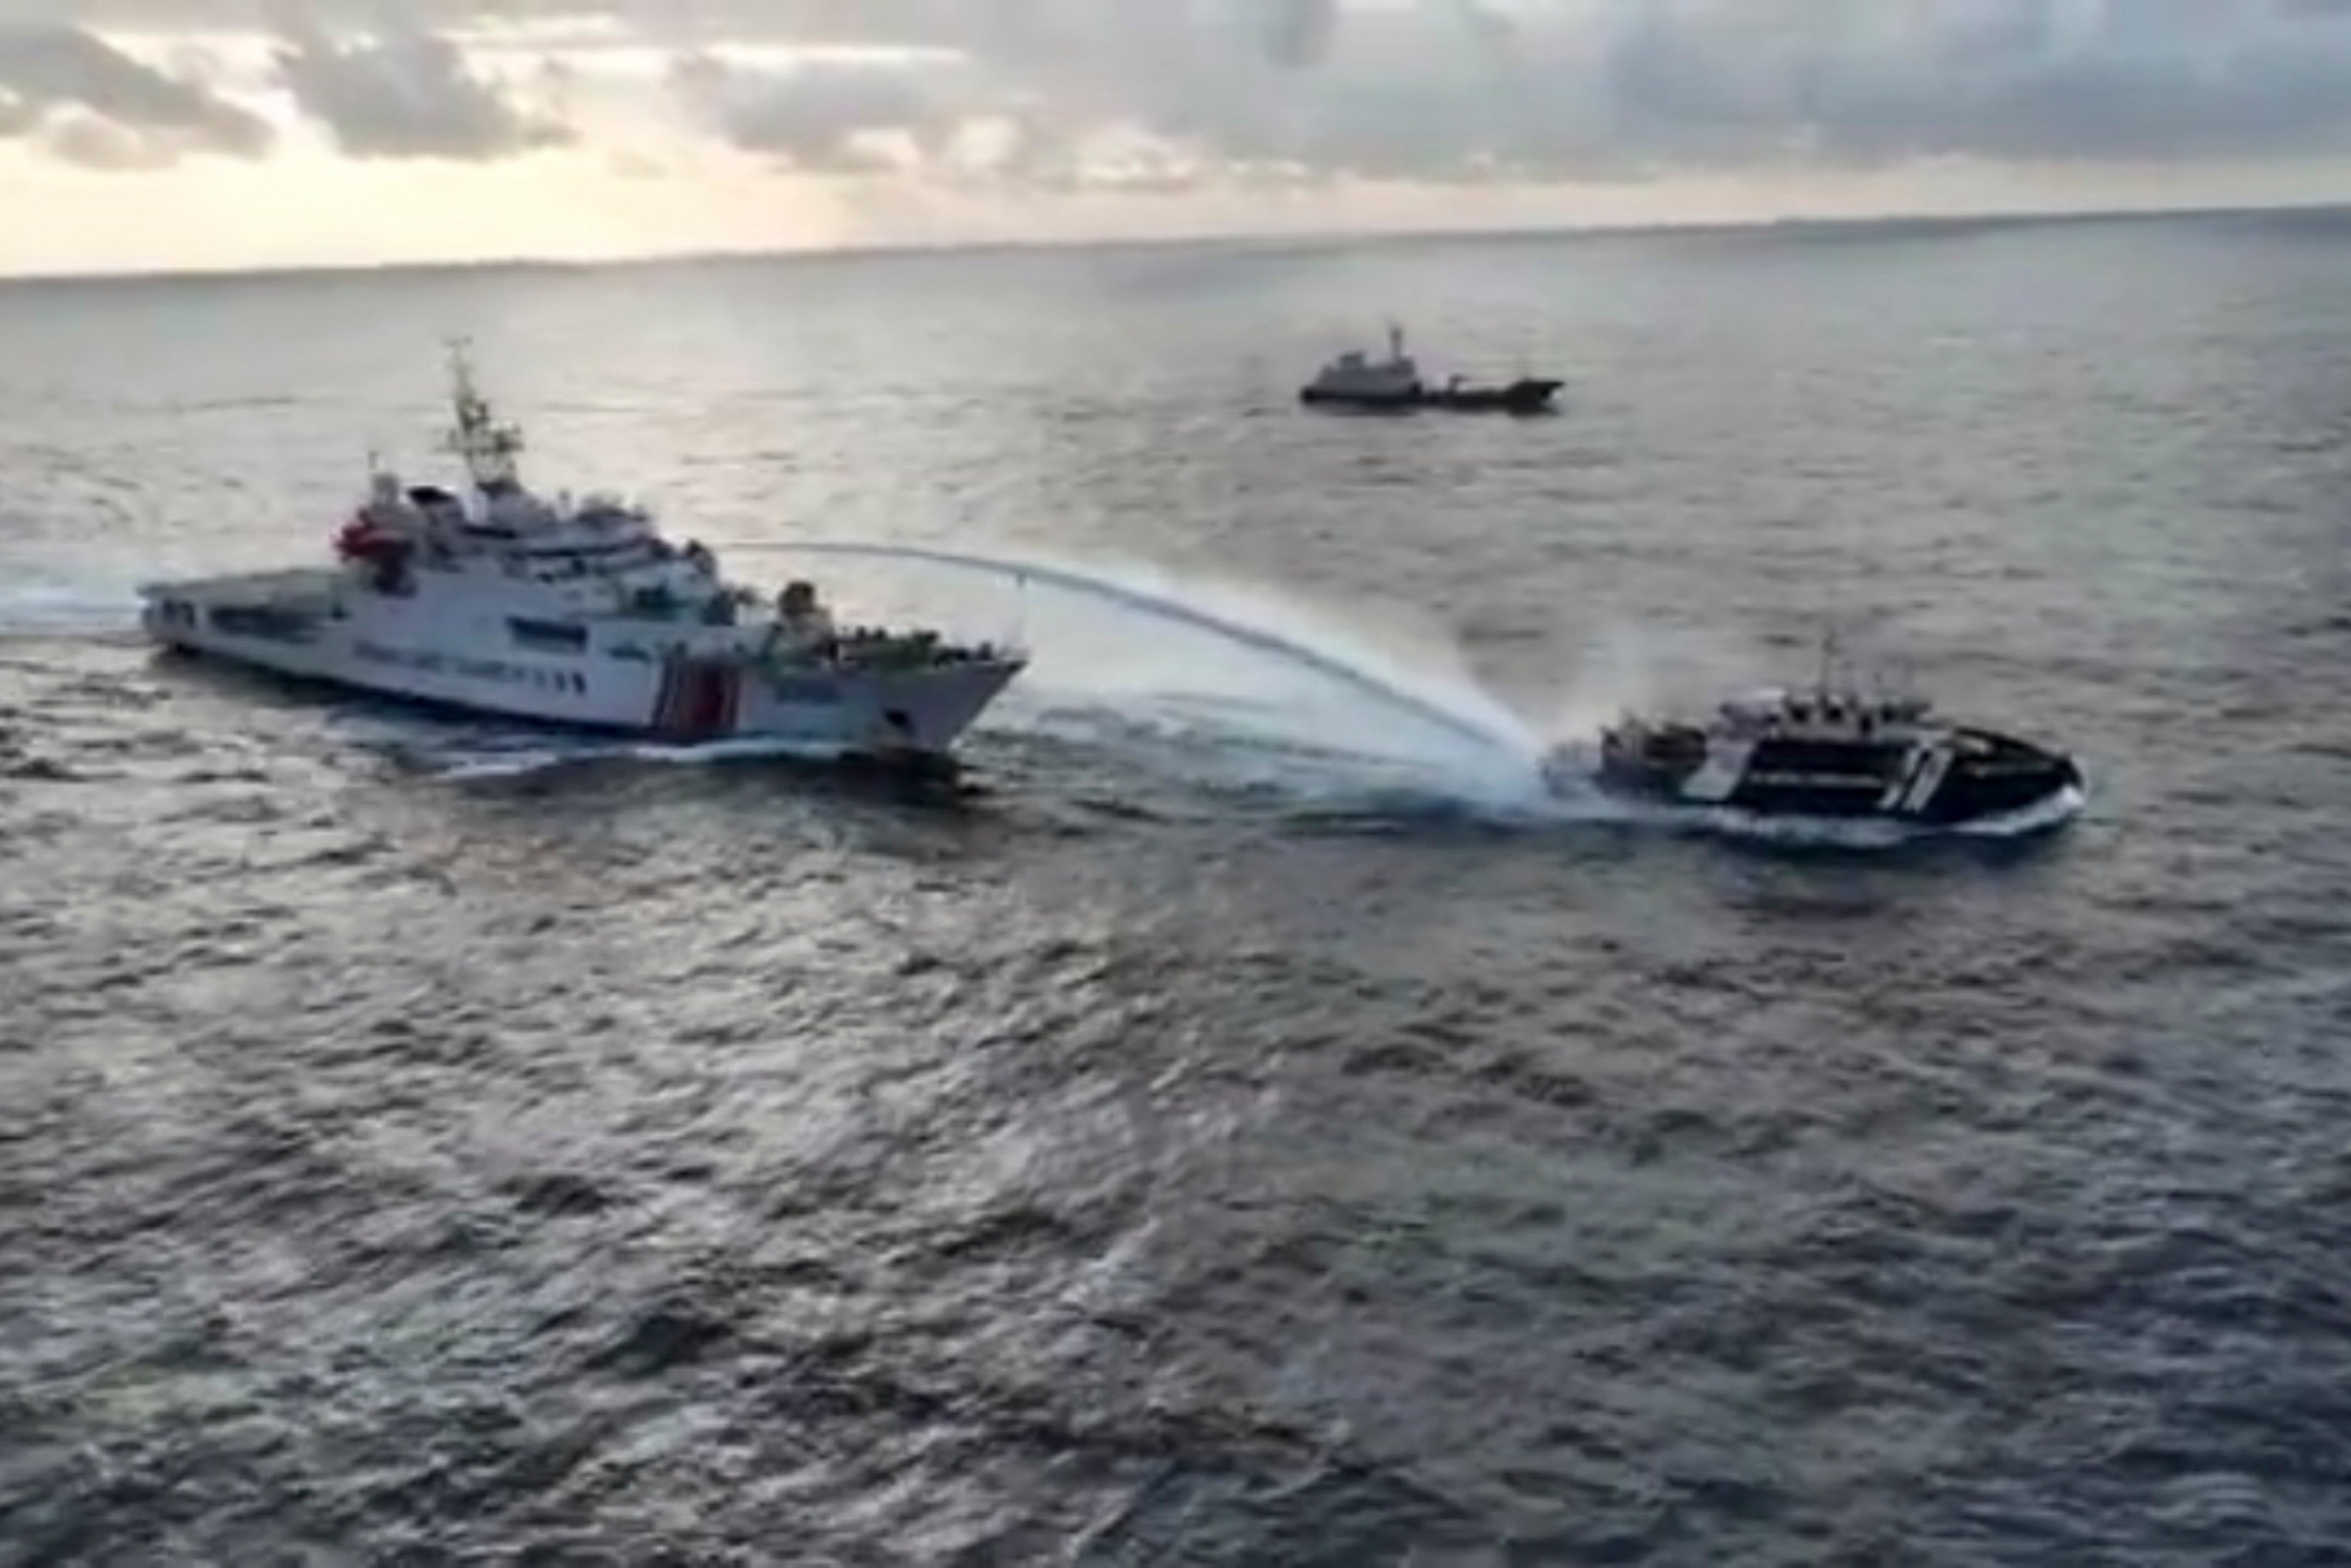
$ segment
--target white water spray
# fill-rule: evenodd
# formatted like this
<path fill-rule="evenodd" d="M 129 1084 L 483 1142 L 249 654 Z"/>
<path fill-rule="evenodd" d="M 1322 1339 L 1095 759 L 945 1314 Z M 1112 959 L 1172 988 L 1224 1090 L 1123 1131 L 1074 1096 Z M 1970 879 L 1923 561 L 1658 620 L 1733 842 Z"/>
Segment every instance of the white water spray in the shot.
<path fill-rule="evenodd" d="M 1311 641 L 1298 632 L 1279 631 L 1202 604 L 1175 589 L 1142 585 L 1082 568 L 922 546 L 840 541 L 732 543 L 726 549 L 841 555 L 923 562 L 1047 585 L 1211 633 L 1240 647 L 1269 654 L 1331 680 L 1487 751 L 1523 763 L 1531 759 L 1541 747 L 1521 720 L 1475 687 L 1447 693 L 1443 699 L 1414 690 L 1415 676 L 1381 670 L 1382 660 L 1367 650 L 1332 646 L 1328 635 Z"/>

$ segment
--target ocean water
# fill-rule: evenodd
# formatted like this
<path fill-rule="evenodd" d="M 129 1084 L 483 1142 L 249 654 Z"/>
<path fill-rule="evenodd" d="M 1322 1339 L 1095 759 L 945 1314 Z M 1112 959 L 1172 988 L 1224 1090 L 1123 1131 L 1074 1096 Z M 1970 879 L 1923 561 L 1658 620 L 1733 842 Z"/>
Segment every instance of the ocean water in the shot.
<path fill-rule="evenodd" d="M 2351 219 L 2316 216 L 1186 248 L 0 286 L 0 1563 L 2299 1564 L 2351 1559 Z M 1037 666 L 970 738 L 960 788 L 919 789 L 777 759 L 606 746 L 309 695 L 148 654 L 130 634 L 129 591 L 145 576 L 313 559 L 348 509 L 370 450 L 423 477 L 447 335 L 466 334 L 542 485 L 638 492 L 750 578 L 812 574 L 851 609 L 1025 638 Z M 1907 668 L 1949 708 L 2073 748 L 2093 790 L 2063 833 L 1928 842 L 1771 837 L 1544 797 L 1531 758 L 1620 706 L 1807 674 L 1825 625 Z M 1296 383 L 1397 315 L 1432 367 L 1562 373 L 1565 412 L 1546 421 L 1310 416 Z M 935 561 L 790 550 L 809 539 L 1030 559 L 1144 587 L 1180 614 Z"/>

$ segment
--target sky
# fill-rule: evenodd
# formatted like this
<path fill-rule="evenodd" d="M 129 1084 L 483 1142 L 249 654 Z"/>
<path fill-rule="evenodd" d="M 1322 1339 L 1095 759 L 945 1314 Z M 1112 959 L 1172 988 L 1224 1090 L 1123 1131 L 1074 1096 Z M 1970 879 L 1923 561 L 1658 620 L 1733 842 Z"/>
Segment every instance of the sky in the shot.
<path fill-rule="evenodd" d="M 1161 236 L 1749 221 L 1790 216 L 2158 207 L 2351 200 L 2351 0 L 0 0 L 0 275 L 202 269 Z"/>

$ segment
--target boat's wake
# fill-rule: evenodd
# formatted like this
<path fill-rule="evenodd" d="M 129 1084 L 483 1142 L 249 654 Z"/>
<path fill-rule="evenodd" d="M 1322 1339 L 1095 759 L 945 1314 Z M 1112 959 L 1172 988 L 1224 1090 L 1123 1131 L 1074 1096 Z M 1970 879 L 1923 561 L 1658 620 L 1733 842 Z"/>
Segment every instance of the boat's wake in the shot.
<path fill-rule="evenodd" d="M 851 754 L 840 745 L 814 745 L 771 737 L 721 740 L 690 745 L 670 745 L 648 741 L 583 740 L 551 746 L 539 737 L 509 748 L 474 746 L 443 757 L 429 768 L 445 779 L 462 783 L 516 778 L 559 768 L 612 762 L 636 762 L 671 766 L 695 766 L 760 760 L 825 763 L 844 761 Z"/>
<path fill-rule="evenodd" d="M 852 752 L 840 744 L 799 742 L 781 737 L 745 737 L 684 745 L 522 726 L 505 727 L 412 715 L 371 707 L 340 710 L 333 726 L 341 739 L 389 759 L 404 769 L 458 784 L 519 779 L 553 771 L 617 764 L 695 767 L 759 761 L 838 763 L 850 759 Z"/>
<path fill-rule="evenodd" d="M 1938 841 L 1993 841 L 2023 840 L 2057 831 L 2076 818 L 2088 803 L 2085 792 L 2069 789 L 2046 800 L 2014 811 L 1954 824 L 1930 824 L 1885 818 L 1857 819 L 1757 813 L 1728 808 L 1698 808 L 1666 805 L 1626 807 L 1624 820 L 1777 847 L 1879 853 Z"/>
<path fill-rule="evenodd" d="M 111 636 L 137 631 L 140 604 L 136 593 L 126 588 L 31 577 L 13 582 L 0 591 L 0 635 L 41 637 Z"/>

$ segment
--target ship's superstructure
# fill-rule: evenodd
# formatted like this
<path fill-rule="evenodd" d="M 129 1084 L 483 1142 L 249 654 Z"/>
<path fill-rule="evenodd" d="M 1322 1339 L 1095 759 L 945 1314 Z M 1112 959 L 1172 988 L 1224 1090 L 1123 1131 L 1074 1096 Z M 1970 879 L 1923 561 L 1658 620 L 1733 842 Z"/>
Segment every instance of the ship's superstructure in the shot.
<path fill-rule="evenodd" d="M 959 644 L 933 631 L 839 627 L 809 580 L 791 581 L 771 601 L 725 578 L 714 552 L 697 543 L 673 545 L 645 509 L 608 495 L 551 501 L 526 488 L 519 476 L 520 430 L 496 421 L 461 350 L 453 359 L 455 422 L 446 443 L 464 463 L 467 483 L 461 492 L 373 472 L 365 500 L 334 538 L 336 565 L 153 584 L 142 590 L 144 627 L 159 643 L 298 676 L 516 717 L 658 736 L 681 742 L 761 737 L 848 753 L 941 755 L 1025 665 L 1016 650 Z"/>

